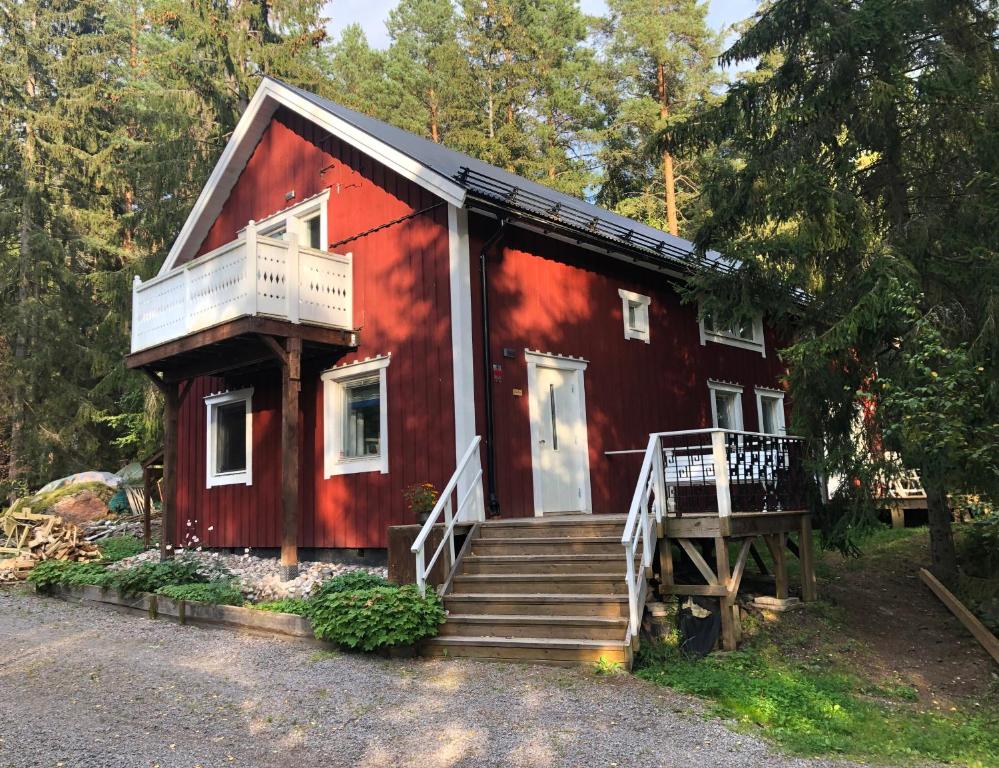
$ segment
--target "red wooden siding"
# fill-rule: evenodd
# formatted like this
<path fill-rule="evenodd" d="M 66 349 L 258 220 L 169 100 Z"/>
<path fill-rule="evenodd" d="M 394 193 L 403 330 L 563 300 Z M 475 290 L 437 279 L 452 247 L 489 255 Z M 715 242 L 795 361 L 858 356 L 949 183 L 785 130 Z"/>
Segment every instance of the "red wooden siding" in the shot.
<path fill-rule="evenodd" d="M 777 356 L 771 332 L 766 333 L 767 358 L 756 352 L 710 342 L 701 346 L 695 307 L 683 304 L 666 276 L 570 244 L 514 228 L 507 228 L 501 255 L 494 251 L 488 260 L 493 362 L 503 366 L 503 382 L 493 384 L 496 430 L 497 492 L 503 516 L 534 515 L 534 505 L 525 349 L 584 358 L 590 362 L 584 374 L 592 500 L 594 512 L 626 513 L 642 456 L 605 456 L 605 451 L 645 448 L 650 432 L 711 427 L 709 378 L 742 384 L 744 424 L 749 431 L 758 428 L 754 385 L 775 387 L 784 370 Z M 650 296 L 651 343 L 624 339 L 620 288 Z M 470 223 L 475 317 L 481 311 L 477 255 L 497 225 L 495 221 L 473 215 Z M 474 334 L 476 391 L 483 392 L 481 334 Z M 484 405 L 477 401 L 477 422 L 484 425 Z M 515 359 L 503 358 L 503 348 L 515 349 Z M 523 390 L 523 396 L 514 396 L 513 389 Z"/>
<path fill-rule="evenodd" d="M 408 484 L 429 481 L 442 487 L 454 469 L 454 420 L 452 378 L 447 213 L 443 204 L 429 212 L 336 249 L 354 254 L 354 323 L 361 330 L 359 351 L 335 361 L 338 365 L 367 357 L 392 354 L 387 373 L 389 416 L 389 474 L 365 473 L 323 479 L 323 439 L 321 369 L 303 371 L 301 430 L 302 509 L 299 544 L 308 547 L 385 547 L 387 525 L 410 522 L 401 494 Z M 438 203 L 437 198 L 293 114 L 280 111 L 261 140 L 200 249 L 201 254 L 231 240 L 250 218 L 259 220 L 286 207 L 285 192 L 296 191 L 291 205 L 330 187 L 329 240 L 334 242 Z M 205 408 L 202 398 L 212 390 L 237 387 L 233 382 L 199 381 L 183 406 L 180 441 L 178 538 L 183 541 L 189 519 L 207 546 L 279 546 L 280 506 L 280 380 L 276 372 L 255 380 L 253 485 L 205 489 Z"/>

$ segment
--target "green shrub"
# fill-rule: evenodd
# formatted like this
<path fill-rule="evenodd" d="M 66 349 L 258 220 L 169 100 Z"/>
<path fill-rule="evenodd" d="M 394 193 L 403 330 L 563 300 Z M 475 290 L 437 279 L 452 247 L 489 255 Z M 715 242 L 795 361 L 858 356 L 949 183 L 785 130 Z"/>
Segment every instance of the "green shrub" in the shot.
<path fill-rule="evenodd" d="M 309 602 L 308 614 L 317 638 L 333 642 L 342 647 L 367 651 L 398 645 L 408 645 L 437 634 L 439 626 L 446 618 L 440 599 L 431 591 L 423 598 L 414 584 L 401 587 L 385 586 L 356 591 L 330 593 Z"/>
<path fill-rule="evenodd" d="M 316 601 L 333 594 L 357 591 L 390 586 L 390 582 L 382 576 L 362 570 L 356 570 L 340 574 L 324 581 L 312 590 L 309 596 L 308 601 Z"/>
<path fill-rule="evenodd" d="M 101 553 L 102 559 L 107 562 L 116 562 L 138 554 L 144 550 L 144 546 L 142 540 L 133 536 L 117 536 L 108 538 L 98 542 L 98 547 Z"/>
<path fill-rule="evenodd" d="M 958 539 L 959 557 L 963 570 L 970 576 L 989 579 L 999 573 L 999 515 L 991 515 L 977 520 L 963 527 L 962 535 Z"/>
<path fill-rule="evenodd" d="M 245 602 L 242 593 L 232 582 L 219 581 L 204 583 L 175 584 L 163 586 L 156 590 L 156 594 L 175 600 L 195 601 L 223 605 L 241 605 Z"/>
<path fill-rule="evenodd" d="M 46 560 L 36 564 L 29 574 L 28 581 L 36 586 L 40 591 L 49 592 L 55 586 L 81 586 L 86 585 L 107 586 L 115 574 L 108 571 L 102 563 L 88 563 L 69 561 Z"/>
<path fill-rule="evenodd" d="M 123 487 L 119 487 L 111 497 L 108 503 L 108 508 L 111 513 L 117 515 L 124 515 L 130 513 L 130 507 L 126 493 Z"/>
<path fill-rule="evenodd" d="M 155 592 L 161 587 L 172 585 L 182 585 L 208 582 L 207 578 L 198 571 L 196 563 L 189 560 L 176 559 L 152 563 L 143 563 L 137 566 L 121 570 L 115 573 L 110 585 L 124 594 L 136 594 L 144 592 Z"/>
<path fill-rule="evenodd" d="M 286 598 L 278 600 L 258 603 L 251 606 L 258 610 L 299 615 L 307 615 L 309 603 L 305 600 L 294 598 Z"/>
<path fill-rule="evenodd" d="M 50 591 L 53 586 L 61 585 L 64 573 L 73 564 L 69 561 L 46 560 L 38 563 L 31 570 L 27 578 L 28 582 L 34 584 L 37 589 L 41 591 Z"/>

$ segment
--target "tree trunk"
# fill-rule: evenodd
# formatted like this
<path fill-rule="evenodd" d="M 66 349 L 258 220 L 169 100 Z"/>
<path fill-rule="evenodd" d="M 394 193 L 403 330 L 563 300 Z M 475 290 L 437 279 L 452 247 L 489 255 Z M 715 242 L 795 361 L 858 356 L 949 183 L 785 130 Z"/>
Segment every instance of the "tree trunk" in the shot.
<path fill-rule="evenodd" d="M 665 192 L 665 203 L 667 218 L 667 227 L 669 232 L 674 235 L 678 235 L 678 222 L 676 205 L 675 178 L 672 155 L 666 150 L 662 151 L 662 164 Z M 666 91 L 664 64 L 659 63 L 657 71 L 658 91 L 660 102 L 660 116 L 664 121 L 669 115 L 669 103 Z"/>
<path fill-rule="evenodd" d="M 933 574 L 946 585 L 953 585 L 957 578 L 956 556 L 952 528 L 952 517 L 944 487 L 940 482 L 934 479 L 924 471 L 922 480 L 927 496 L 928 519 L 930 538 L 930 550 Z"/>

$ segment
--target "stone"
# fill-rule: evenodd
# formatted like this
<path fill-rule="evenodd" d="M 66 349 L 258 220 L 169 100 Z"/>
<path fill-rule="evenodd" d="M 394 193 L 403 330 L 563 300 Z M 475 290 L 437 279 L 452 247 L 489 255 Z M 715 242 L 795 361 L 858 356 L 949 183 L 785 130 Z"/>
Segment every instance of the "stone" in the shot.
<path fill-rule="evenodd" d="M 796 597 L 792 597 L 781 599 L 769 596 L 758 596 L 753 601 L 754 607 L 775 612 L 782 612 L 802 608 L 803 604 L 800 599 Z"/>

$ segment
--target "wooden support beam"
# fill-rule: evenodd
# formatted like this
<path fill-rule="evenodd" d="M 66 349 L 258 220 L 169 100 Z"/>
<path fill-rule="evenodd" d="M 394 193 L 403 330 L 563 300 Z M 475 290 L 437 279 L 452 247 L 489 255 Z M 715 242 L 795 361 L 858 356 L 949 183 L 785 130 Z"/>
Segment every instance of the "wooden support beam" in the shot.
<path fill-rule="evenodd" d="M 301 500 L 299 451 L 299 419 L 301 380 L 301 362 L 302 340 L 294 337 L 286 340 L 286 360 L 282 367 L 282 532 L 281 563 L 282 575 L 284 579 L 295 578 L 298 570 L 298 557 L 297 548 L 300 504 Z"/>
<path fill-rule="evenodd" d="M 143 539 L 144 547 L 148 548 L 150 544 L 151 536 L 151 471 L 150 467 L 143 467 Z"/>
<path fill-rule="evenodd" d="M 999 639 L 986 627 L 931 573 L 923 567 L 920 571 L 920 578 L 943 603 L 952 614 L 960 621 L 997 663 L 999 663 Z"/>
<path fill-rule="evenodd" d="M 697 568 L 709 586 L 719 584 L 718 578 L 704 559 L 700 552 L 694 547 L 690 540 L 681 537 L 678 542 Z"/>
<path fill-rule="evenodd" d="M 285 366 L 288 364 L 289 358 L 288 354 L 285 349 L 275 337 L 263 334 L 258 334 L 258 338 L 267 346 L 275 358 Z"/>
<path fill-rule="evenodd" d="M 717 537 L 715 541 L 715 557 L 718 582 L 726 587 L 726 594 L 720 600 L 721 642 L 723 650 L 736 650 L 738 643 L 738 630 L 734 614 L 735 602 L 731 587 L 732 579 L 730 568 L 727 538 Z"/>
<path fill-rule="evenodd" d="M 817 592 L 811 515 L 804 515 L 801 520 L 798 546 L 801 575 L 802 597 L 803 602 L 811 602 L 817 600 Z"/>
<path fill-rule="evenodd" d="M 785 600 L 788 596 L 788 582 L 786 556 L 785 557 L 784 533 L 766 534 L 764 538 L 770 551 L 774 562 L 776 585 L 776 598 Z"/>
<path fill-rule="evenodd" d="M 892 528 L 900 529 L 905 527 L 905 512 L 903 507 L 900 503 L 894 502 L 889 504 Z"/>
<path fill-rule="evenodd" d="M 728 591 L 726 586 L 720 585 L 702 585 L 674 584 L 669 589 L 668 594 L 684 596 L 702 596 L 725 597 Z"/>
<path fill-rule="evenodd" d="M 741 545 L 732 573 L 730 591 L 735 598 L 740 587 L 743 574 L 744 573 L 749 551 L 752 545 L 752 539 L 743 539 Z"/>
<path fill-rule="evenodd" d="M 674 568 L 671 541 L 668 537 L 662 536 L 659 540 L 660 580 L 660 590 L 661 594 L 670 594 L 669 589 L 674 583 Z"/>
<path fill-rule="evenodd" d="M 765 576 L 771 574 L 765 562 L 757 549 L 755 542 L 750 544 L 750 553 L 760 574 Z"/>
<path fill-rule="evenodd" d="M 159 390 L 164 398 L 164 429 L 163 478 L 161 516 L 160 554 L 161 560 L 171 559 L 174 554 L 174 546 L 176 511 L 176 468 L 178 457 L 178 430 L 179 414 L 182 398 L 186 396 L 190 388 L 190 382 L 186 382 L 182 390 L 175 385 L 166 383 L 154 373 L 145 370 L 146 375 Z"/>

